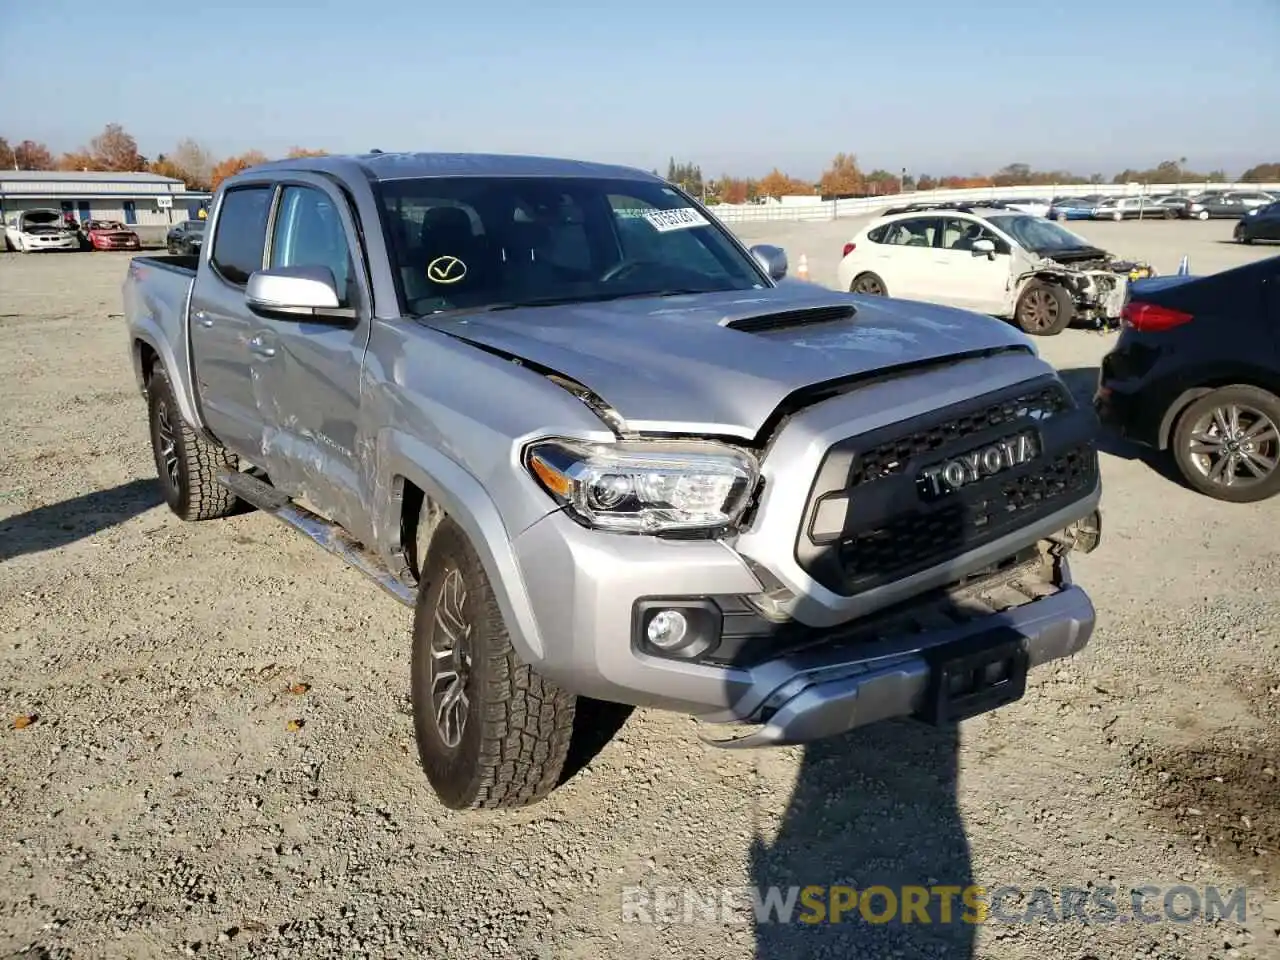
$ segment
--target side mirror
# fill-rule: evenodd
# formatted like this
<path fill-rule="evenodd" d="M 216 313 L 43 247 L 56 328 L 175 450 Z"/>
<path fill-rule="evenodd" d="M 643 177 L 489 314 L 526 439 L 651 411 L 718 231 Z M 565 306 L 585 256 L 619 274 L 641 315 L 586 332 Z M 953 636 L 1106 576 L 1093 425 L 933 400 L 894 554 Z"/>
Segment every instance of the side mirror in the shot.
<path fill-rule="evenodd" d="M 249 278 L 246 288 L 245 300 L 251 309 L 262 314 L 279 316 L 284 319 L 350 321 L 357 317 L 354 309 L 341 307 L 332 270 L 323 266 L 294 266 L 255 271 Z"/>
<path fill-rule="evenodd" d="M 971 246 L 971 250 L 974 255 L 984 255 L 989 257 L 993 257 L 996 251 L 995 244 L 991 239 L 977 239 Z"/>
<path fill-rule="evenodd" d="M 777 281 L 786 277 L 788 270 L 788 263 L 785 250 L 776 246 L 765 244 L 751 246 L 750 252 L 772 280 Z"/>

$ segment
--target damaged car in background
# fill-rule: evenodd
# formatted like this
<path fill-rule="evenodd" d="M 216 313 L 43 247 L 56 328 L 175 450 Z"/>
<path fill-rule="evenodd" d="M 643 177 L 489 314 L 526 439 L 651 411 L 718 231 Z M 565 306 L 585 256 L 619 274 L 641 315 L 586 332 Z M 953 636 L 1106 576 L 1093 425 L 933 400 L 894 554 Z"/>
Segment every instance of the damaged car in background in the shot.
<path fill-rule="evenodd" d="M 1149 264 L 1123 261 L 1052 220 L 999 208 L 967 207 L 929 213 L 909 213 L 879 218 L 844 245 L 839 271 L 840 287 L 854 293 L 924 301 L 967 309 L 1014 321 L 1025 333 L 1053 336 L 1074 322 L 1098 328 L 1117 327 L 1129 280 L 1155 275 Z"/>
<path fill-rule="evenodd" d="M 78 250 L 80 246 L 79 233 L 66 225 L 61 210 L 40 208 L 11 213 L 5 220 L 4 245 L 6 250 L 14 250 L 24 253 L 45 250 Z"/>

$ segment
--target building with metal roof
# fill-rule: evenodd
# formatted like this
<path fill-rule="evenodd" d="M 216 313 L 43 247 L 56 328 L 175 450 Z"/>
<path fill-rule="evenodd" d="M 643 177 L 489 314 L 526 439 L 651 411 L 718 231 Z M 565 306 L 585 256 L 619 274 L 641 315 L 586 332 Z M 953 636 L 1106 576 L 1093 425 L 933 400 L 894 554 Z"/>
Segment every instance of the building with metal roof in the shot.
<path fill-rule="evenodd" d="M 0 215 L 5 221 L 18 212 L 38 208 L 60 209 L 82 222 L 91 219 L 120 221 L 133 227 L 145 241 L 161 237 L 173 223 L 202 216 L 210 197 L 209 193 L 189 190 L 183 181 L 146 172 L 48 171 L 0 170 Z"/>

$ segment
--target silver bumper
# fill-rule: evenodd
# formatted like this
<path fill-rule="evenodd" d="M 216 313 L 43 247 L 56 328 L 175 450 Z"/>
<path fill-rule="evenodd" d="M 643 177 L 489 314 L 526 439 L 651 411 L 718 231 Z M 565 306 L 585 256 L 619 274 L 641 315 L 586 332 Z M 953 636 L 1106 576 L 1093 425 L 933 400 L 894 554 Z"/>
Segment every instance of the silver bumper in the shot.
<path fill-rule="evenodd" d="M 707 716 L 703 720 L 732 722 L 744 716 L 764 719 L 762 726 L 745 736 L 723 740 L 703 739 L 711 745 L 734 749 L 799 744 L 822 739 L 886 719 L 916 715 L 924 708 L 932 672 L 929 658 L 985 634 L 1020 637 L 1028 668 L 1072 655 L 1088 644 L 1095 622 L 1094 608 L 1082 589 L 1068 585 L 1054 595 L 1003 613 L 984 617 L 951 629 L 931 632 L 921 638 L 891 640 L 861 647 L 858 659 L 834 662 L 816 657 L 785 658 L 759 666 L 750 693 L 735 705 L 738 716 Z"/>

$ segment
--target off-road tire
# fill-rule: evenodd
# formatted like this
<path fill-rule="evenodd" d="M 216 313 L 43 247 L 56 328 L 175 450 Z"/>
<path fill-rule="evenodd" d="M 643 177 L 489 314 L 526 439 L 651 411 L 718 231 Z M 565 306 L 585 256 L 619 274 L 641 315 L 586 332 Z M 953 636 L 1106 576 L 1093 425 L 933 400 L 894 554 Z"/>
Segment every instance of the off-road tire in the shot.
<path fill-rule="evenodd" d="M 1192 460 L 1191 443 L 1195 425 L 1206 413 L 1223 406 L 1237 404 L 1258 410 L 1269 419 L 1272 425 L 1280 426 L 1280 398 L 1266 390 L 1247 385 L 1233 385 L 1217 389 L 1199 398 L 1186 407 L 1179 416 L 1172 437 L 1172 453 L 1175 464 L 1189 485 L 1198 492 L 1218 500 L 1235 503 L 1248 503 L 1260 501 L 1280 494 L 1280 468 L 1273 470 L 1268 478 L 1243 488 L 1235 488 L 1217 483 L 1205 476 Z M 1269 452 L 1275 457 L 1275 445 L 1273 441 Z"/>
<path fill-rule="evenodd" d="M 239 499 L 216 479 L 219 475 L 236 471 L 239 463 L 235 456 L 195 431 L 183 418 L 167 376 L 158 364 L 149 379 L 148 398 L 150 433 L 158 479 L 167 504 L 176 515 L 187 522 L 223 518 L 240 509 Z M 166 424 L 173 443 L 173 478 L 164 450 L 166 443 L 164 436 Z"/>
<path fill-rule="evenodd" d="M 558 784 L 571 741 L 576 699 L 517 659 L 486 571 L 460 526 L 444 517 L 429 535 L 415 614 L 411 663 L 411 689 L 415 734 L 422 768 L 441 802 L 450 809 L 511 808 L 532 804 L 548 795 Z M 431 663 L 439 608 L 451 570 L 465 585 L 465 599 L 460 605 L 469 630 L 470 665 L 464 678 L 469 702 L 457 745 L 449 746 L 436 720 Z"/>
<path fill-rule="evenodd" d="M 1037 336 L 1057 335 L 1069 325 L 1073 318 L 1075 309 L 1069 294 L 1062 286 L 1033 280 L 1022 292 L 1015 307 L 1014 319 L 1019 328 L 1030 335 Z M 1046 325 L 1036 320 L 1041 315 L 1036 309 L 1037 302 L 1047 295 L 1052 301 L 1053 319 Z"/>
<path fill-rule="evenodd" d="M 888 296 L 887 288 L 882 278 L 873 272 L 865 271 L 854 277 L 850 285 L 850 292 L 870 296 Z"/>

